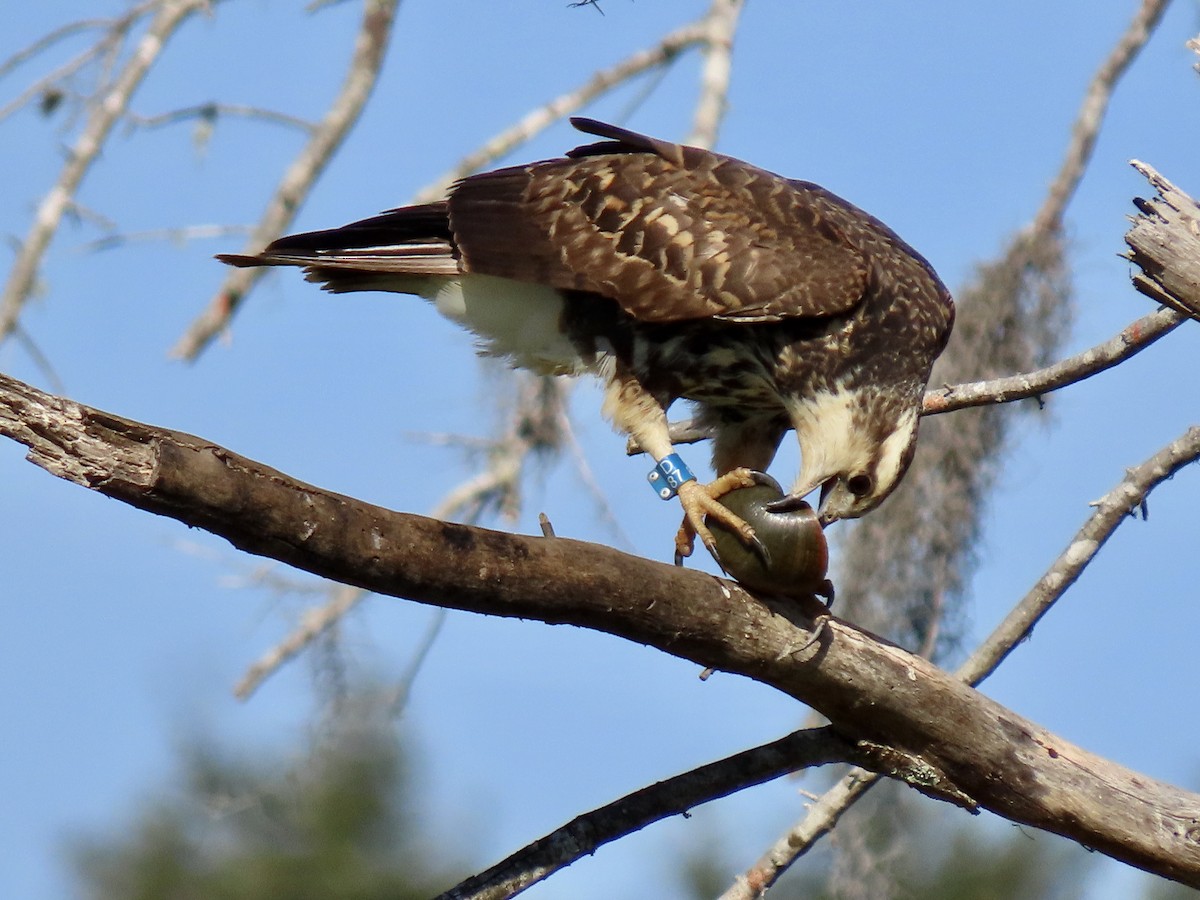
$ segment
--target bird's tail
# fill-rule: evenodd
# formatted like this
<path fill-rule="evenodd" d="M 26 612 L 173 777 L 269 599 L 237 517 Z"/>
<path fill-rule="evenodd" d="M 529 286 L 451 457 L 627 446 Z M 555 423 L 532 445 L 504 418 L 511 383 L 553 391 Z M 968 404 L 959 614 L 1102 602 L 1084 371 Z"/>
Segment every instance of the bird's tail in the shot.
<path fill-rule="evenodd" d="M 302 266 L 308 280 L 320 283 L 329 291 L 392 290 L 413 293 L 414 278 L 454 276 L 458 274 L 458 252 L 451 238 L 446 203 L 441 202 L 397 209 L 338 228 L 281 237 L 256 254 L 218 254 L 216 258 L 225 263 L 239 267 L 270 266 Z"/>

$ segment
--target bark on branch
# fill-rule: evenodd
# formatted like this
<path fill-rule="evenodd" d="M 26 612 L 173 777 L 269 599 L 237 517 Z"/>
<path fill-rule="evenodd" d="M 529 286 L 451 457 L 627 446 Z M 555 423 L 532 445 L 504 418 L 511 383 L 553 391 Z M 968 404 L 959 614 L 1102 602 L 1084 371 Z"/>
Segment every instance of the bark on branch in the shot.
<path fill-rule="evenodd" d="M 621 553 L 608 547 L 561 538 L 526 537 L 398 513 L 314 487 L 197 437 L 114 416 L 0 376 L 0 433 L 29 446 L 29 459 L 54 474 L 143 509 L 212 531 L 241 549 L 369 590 L 450 608 L 594 628 L 775 687 L 823 712 L 842 736 L 874 759 L 874 768 L 942 798 L 1062 834 L 1125 862 L 1200 887 L 1200 796 L 1149 779 L 1070 744 L 991 700 L 928 662 L 832 618 L 812 643 L 812 621 L 794 605 L 755 597 L 724 580 Z M 1200 428 L 1188 436 L 1200 445 Z"/>
<path fill-rule="evenodd" d="M 1200 320 L 1200 205 L 1150 166 L 1136 160 L 1131 163 L 1154 187 L 1158 196 L 1149 200 L 1139 198 L 1134 201 L 1140 211 L 1125 239 L 1130 249 L 1126 256 L 1142 270 L 1131 275 L 1135 287 L 1155 301 L 1167 305 L 1182 314 Z"/>

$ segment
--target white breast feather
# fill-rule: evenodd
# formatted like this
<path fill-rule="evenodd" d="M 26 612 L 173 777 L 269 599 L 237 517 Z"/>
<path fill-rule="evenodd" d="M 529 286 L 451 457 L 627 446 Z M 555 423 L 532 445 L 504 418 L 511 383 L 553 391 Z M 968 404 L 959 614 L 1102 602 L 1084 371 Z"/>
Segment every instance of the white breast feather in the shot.
<path fill-rule="evenodd" d="M 561 331 L 560 324 L 564 303 L 562 295 L 551 287 L 523 283 L 492 276 L 474 274 L 435 280 L 418 293 L 434 302 L 440 313 L 469 329 L 483 339 L 482 349 L 486 354 L 509 357 L 520 366 L 548 374 L 577 374 L 584 370 L 584 363 L 571 341 Z"/>

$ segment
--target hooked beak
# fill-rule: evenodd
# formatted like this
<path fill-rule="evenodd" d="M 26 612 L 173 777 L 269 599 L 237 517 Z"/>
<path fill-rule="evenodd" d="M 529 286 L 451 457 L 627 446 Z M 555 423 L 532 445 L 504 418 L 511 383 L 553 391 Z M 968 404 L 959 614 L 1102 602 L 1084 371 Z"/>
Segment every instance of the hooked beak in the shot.
<path fill-rule="evenodd" d="M 831 523 L 835 518 L 827 513 L 826 508 L 828 499 L 833 489 L 837 482 L 837 478 L 831 478 L 822 484 L 818 509 L 818 516 L 819 522 L 822 528 Z"/>
<path fill-rule="evenodd" d="M 809 505 L 805 499 L 817 486 L 812 487 L 790 494 L 765 506 L 768 512 L 775 513 L 790 513 L 795 512 Z M 823 510 L 828 497 L 836 483 L 837 478 L 830 478 L 820 485 L 821 490 L 818 509 Z M 834 519 L 827 518 L 823 513 L 819 513 L 820 523 L 823 527 Z"/>

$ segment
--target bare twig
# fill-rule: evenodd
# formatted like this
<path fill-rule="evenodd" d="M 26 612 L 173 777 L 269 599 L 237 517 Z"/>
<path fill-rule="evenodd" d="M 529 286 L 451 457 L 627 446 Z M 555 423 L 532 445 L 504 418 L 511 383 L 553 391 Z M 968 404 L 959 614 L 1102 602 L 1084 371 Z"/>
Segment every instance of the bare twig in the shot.
<path fill-rule="evenodd" d="M 44 104 L 46 96 L 53 94 L 57 98 L 63 97 L 61 84 L 113 46 L 119 46 L 124 34 L 114 30 L 96 43 L 82 51 L 74 57 L 25 87 L 16 97 L 0 108 L 0 122 L 23 108 L 28 104 L 40 98 Z"/>
<path fill-rule="evenodd" d="M 208 0 L 163 0 L 131 56 L 104 96 L 89 105 L 90 112 L 83 130 L 73 146 L 56 184 L 40 203 L 32 228 L 22 244 L 0 297 L 0 341 L 12 332 L 24 304 L 34 287 L 42 258 L 85 176 L 102 149 L 114 125 L 123 113 L 133 93 L 158 58 L 168 40 L 190 15 L 208 6 Z"/>
<path fill-rule="evenodd" d="M 51 388 L 57 392 L 62 393 L 65 389 L 64 383 L 48 356 L 44 353 L 33 339 L 18 322 L 12 333 L 12 337 L 24 350 L 38 370 L 42 372 Z"/>
<path fill-rule="evenodd" d="M 79 33 L 101 29 L 112 30 L 121 22 L 132 19 L 133 11 L 117 19 L 85 19 L 71 22 L 52 30 L 30 44 L 14 53 L 0 63 L 0 79 L 4 78 L 12 71 L 60 41 Z M 139 10 L 144 10 L 144 6 Z"/>
<path fill-rule="evenodd" d="M 807 815 L 783 835 L 748 869 L 736 877 L 732 885 L 720 895 L 719 900 L 755 900 L 763 895 L 794 862 L 834 828 L 844 813 L 882 777 L 857 767 L 844 776 L 811 805 Z"/>
<path fill-rule="evenodd" d="M 1150 313 L 1131 323 L 1115 336 L 1086 350 L 1046 367 L 1031 372 L 982 381 L 957 384 L 928 390 L 924 397 L 922 415 L 934 415 L 966 408 L 1006 403 L 1043 395 L 1076 383 L 1113 367 L 1142 351 L 1186 321 L 1186 315 L 1169 308 L 1163 308 Z M 708 439 L 712 436 L 689 420 L 681 420 L 670 424 L 671 441 L 675 444 L 693 443 Z M 641 453 L 641 448 L 630 438 L 625 449 L 630 456 Z"/>
<path fill-rule="evenodd" d="M 213 102 L 208 102 L 191 106 L 152 116 L 129 114 L 126 120 L 134 127 L 150 129 L 166 126 L 198 118 L 211 123 L 223 116 L 247 118 L 292 128 L 310 134 L 316 130 L 317 124 L 304 119 L 275 110 L 251 106 Z"/>
<path fill-rule="evenodd" d="M 1145 45 L 1169 4 L 1169 0 L 1142 0 L 1142 4 L 1125 31 L 1095 74 L 1089 85 L 1073 127 L 1071 140 L 1062 165 L 1030 227 L 1032 233 L 1041 234 L 1056 230 L 1089 161 L 1112 95 L 1116 85 Z"/>
<path fill-rule="evenodd" d="M 1037 583 L 1009 613 L 1004 620 L 957 671 L 957 675 L 972 684 L 977 684 L 993 672 L 1014 647 L 1028 636 L 1038 621 L 1076 580 L 1121 523 L 1144 504 L 1151 491 L 1182 468 L 1200 458 L 1200 426 L 1192 426 L 1181 436 L 1164 447 L 1143 463 L 1127 470 L 1121 482 L 1094 504 L 1095 510 L 1081 529 Z"/>
<path fill-rule="evenodd" d="M 97 58 L 112 57 L 122 44 L 131 29 L 143 15 L 163 0 L 147 0 L 134 6 L 118 17 L 107 19 L 85 19 L 69 23 L 49 32 L 0 63 L 0 80 L 21 65 L 63 40 L 83 32 L 103 29 L 104 33 L 89 47 L 46 75 L 33 82 L 13 100 L 0 109 L 0 121 L 35 98 L 53 91 L 62 91 L 63 82 Z"/>
<path fill-rule="evenodd" d="M 442 198 L 455 181 L 480 169 L 511 151 L 560 119 L 575 111 L 615 87 L 646 71 L 668 65 L 687 49 L 703 44 L 707 37 L 707 21 L 703 18 L 673 31 L 652 47 L 635 53 L 610 68 L 595 73 L 585 84 L 556 98 L 527 114 L 514 125 L 490 139 L 478 150 L 462 159 L 443 175 L 416 193 L 414 202 L 425 202 Z"/>
<path fill-rule="evenodd" d="M 233 225 L 194 225 L 112 234 L 82 244 L 78 249 L 82 252 L 92 252 L 108 250 L 134 242 L 164 241 L 176 244 L 232 235 L 243 234 L 249 231 L 249 226 Z"/>
<path fill-rule="evenodd" d="M 532 459 L 557 452 L 563 441 L 562 425 L 569 384 L 560 379 L 518 372 L 513 374 L 516 384 L 512 409 L 500 437 L 487 442 L 487 461 L 484 469 L 450 491 L 431 513 L 435 518 L 477 523 L 489 509 L 496 509 L 510 519 L 519 514 L 522 474 L 527 463 Z"/>
<path fill-rule="evenodd" d="M 328 603 L 304 612 L 299 628 L 265 654 L 249 668 L 234 688 L 234 694 L 238 699 L 247 700 L 268 677 L 310 645 L 366 597 L 369 593 L 361 589 L 344 585 L 338 585 Z"/>
<path fill-rule="evenodd" d="M 391 34 L 398 0 L 365 0 L 363 18 L 348 71 L 339 94 L 299 155 L 285 173 L 246 246 L 247 252 L 255 252 L 281 234 L 289 224 L 318 177 L 357 120 L 376 82 Z M 174 356 L 193 360 L 225 328 L 248 292 L 266 270 L 246 268 L 231 269 L 207 308 L 192 324 L 172 350 Z"/>
<path fill-rule="evenodd" d="M 448 612 L 445 608 L 436 608 L 413 654 L 405 671 L 392 692 L 392 697 L 389 707 L 393 715 L 399 715 L 406 708 L 417 678 L 435 645 L 447 618 Z"/>
<path fill-rule="evenodd" d="M 693 126 L 687 142 L 696 146 L 710 148 L 715 147 L 720 123 L 728 107 L 728 92 L 732 69 L 732 46 L 740 15 L 744 7 L 744 0 L 714 0 L 705 18 L 706 34 L 703 51 L 704 61 L 701 73 L 701 90 L 693 116 Z"/>
<path fill-rule="evenodd" d="M 1163 308 L 1142 317 L 1108 340 L 1054 364 L 1029 373 L 977 382 L 954 385 L 926 391 L 921 415 L 933 415 L 970 407 L 1004 403 L 1040 396 L 1078 382 L 1113 367 L 1140 352 L 1182 324 L 1188 318 L 1173 309 Z"/>

